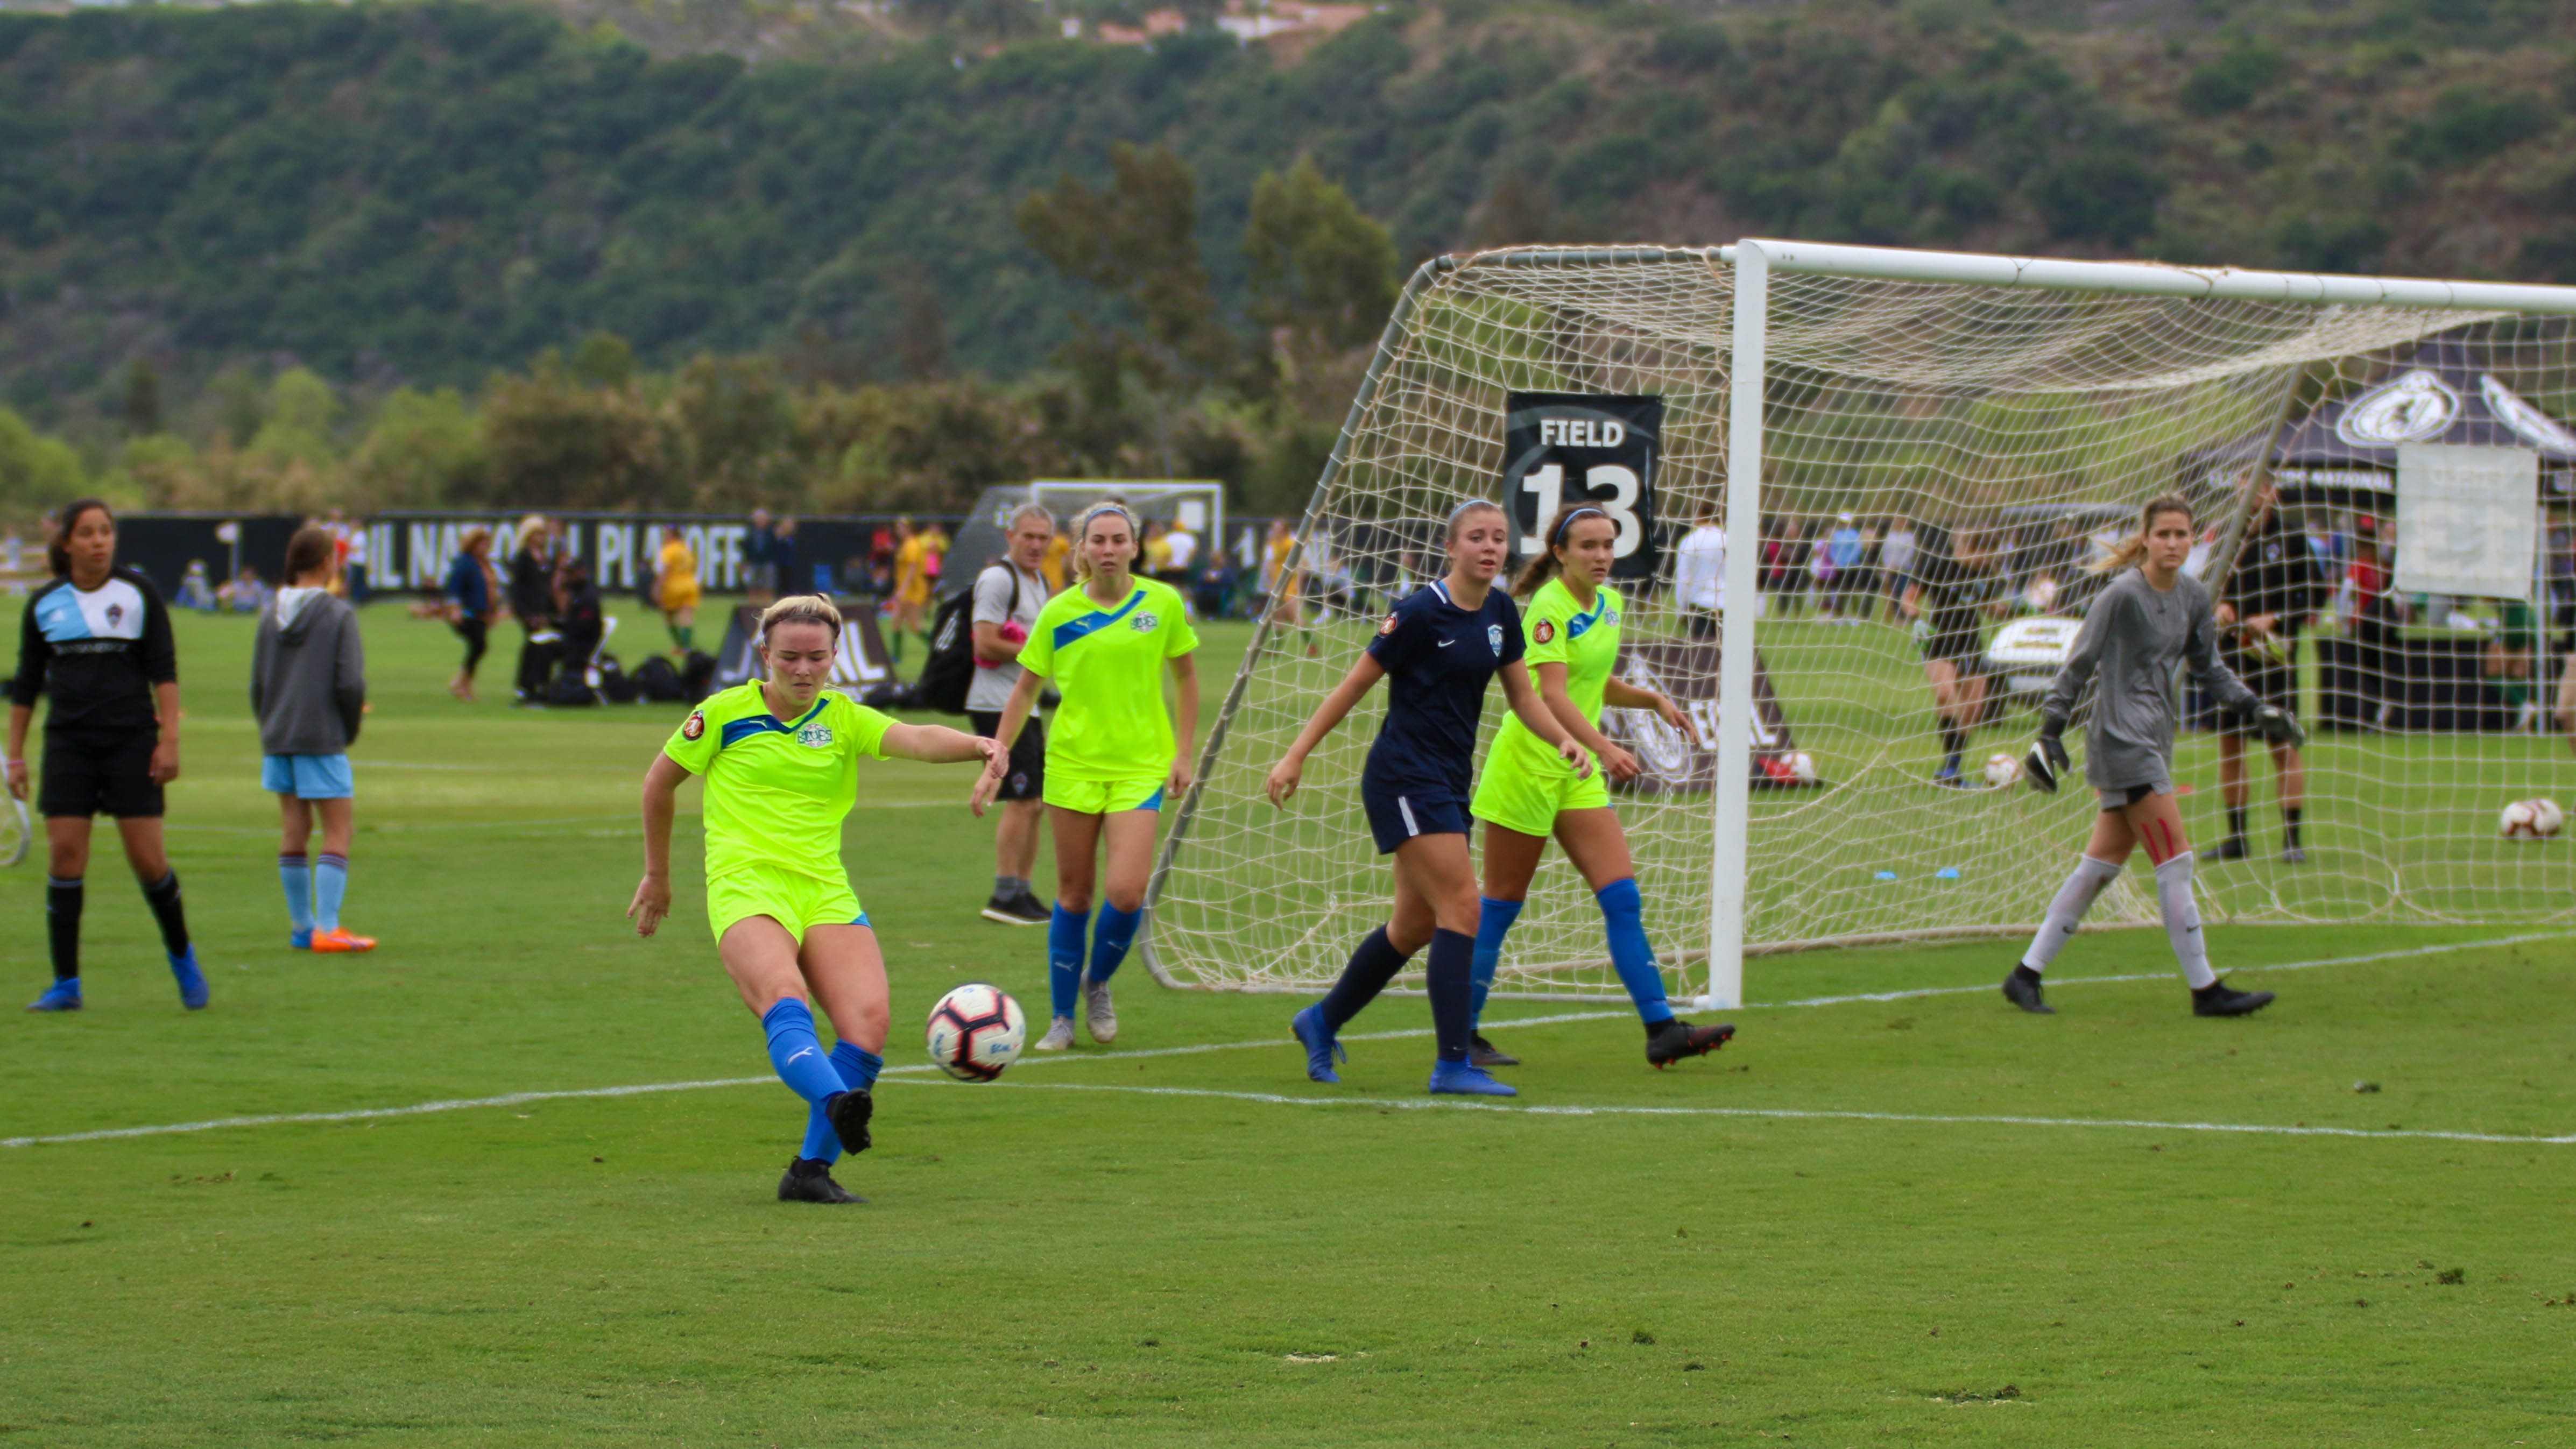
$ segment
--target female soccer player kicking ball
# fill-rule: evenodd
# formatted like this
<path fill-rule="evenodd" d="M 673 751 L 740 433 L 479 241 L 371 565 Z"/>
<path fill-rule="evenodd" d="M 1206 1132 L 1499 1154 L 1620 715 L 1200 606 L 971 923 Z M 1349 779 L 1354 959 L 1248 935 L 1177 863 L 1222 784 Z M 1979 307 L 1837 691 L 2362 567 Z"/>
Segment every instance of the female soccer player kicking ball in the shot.
<path fill-rule="evenodd" d="M 2042 705 L 2042 729 L 2026 763 L 2033 785 L 2052 794 L 2071 763 L 2061 736 L 2086 683 L 2099 681 L 2086 738 L 2086 782 L 2097 791 L 2101 807 L 2083 857 L 2054 898 L 2034 942 L 2003 985 L 2004 997 L 2025 1011 L 2046 1014 L 2040 976 L 2105 886 L 2122 871 L 2134 847 L 2144 845 L 2155 872 L 2164 925 L 2192 993 L 2193 1012 L 2203 1016 L 2237 1016 L 2254 1012 L 2275 999 L 2271 991 L 2241 992 L 2218 980 L 2210 966 L 2191 886 L 2195 858 L 2183 831 L 2171 776 L 2171 756 L 2177 724 L 2170 680 L 2178 658 L 2224 707 L 2250 716 L 2269 741 L 2296 747 L 2305 735 L 2291 714 L 2262 700 L 2219 660 L 2212 600 L 2201 582 L 2181 572 L 2195 539 L 2190 504 L 2168 495 L 2143 505 L 2140 532 L 2096 569 L 2120 574 L 2091 604 L 2075 649 L 2057 675 Z"/>
<path fill-rule="evenodd" d="M 994 737 L 999 748 L 969 802 L 979 817 L 1005 781 L 1009 748 L 1028 719 L 1046 678 L 1055 678 L 1063 698 L 1047 736 L 1042 795 L 1053 823 L 1057 888 L 1049 932 L 1050 1027 L 1033 1049 L 1058 1052 L 1075 1044 L 1074 1009 L 1079 994 L 1094 1041 L 1113 1042 L 1118 1028 L 1107 984 L 1132 946 L 1151 871 L 1157 816 L 1163 801 L 1189 789 L 1199 697 L 1192 652 L 1199 645 L 1178 593 L 1167 584 L 1130 575 L 1138 549 L 1136 520 L 1122 506 L 1105 502 L 1082 515 L 1073 552 L 1078 582 L 1042 607 L 1018 658 L 1024 671 L 1006 703 Z M 1105 894 L 1085 971 L 1085 935 L 1101 854 L 1107 857 Z M 1177 731 L 1162 698 L 1166 661 L 1177 690 Z"/>
<path fill-rule="evenodd" d="M 1461 505 L 1447 520 L 1448 574 L 1398 603 L 1362 656 L 1320 706 L 1266 780 L 1267 795 L 1282 808 L 1296 791 L 1305 759 L 1382 677 L 1391 680 L 1387 715 L 1362 772 L 1361 797 L 1379 853 L 1395 855 L 1395 889 L 1390 920 L 1365 938 L 1325 1000 L 1296 1014 L 1291 1028 L 1307 1051 L 1310 1080 L 1336 1083 L 1337 1035 L 1427 943 L 1431 952 L 1425 976 L 1438 1040 L 1430 1092 L 1508 1097 L 1518 1094 L 1471 1062 L 1472 967 L 1479 908 L 1467 841 L 1469 786 L 1485 689 L 1498 671 L 1513 715 L 1558 755 L 1575 778 L 1589 777 L 1592 759 L 1549 711 L 1528 677 L 1518 607 L 1493 583 L 1508 553 L 1511 523 L 1495 504 L 1479 500 Z"/>
<path fill-rule="evenodd" d="M 163 601 L 142 573 L 115 566 L 116 524 L 106 503 L 88 498 L 65 506 L 48 553 L 55 579 L 27 596 L 18 671 L 12 681 L 6 743 L 6 784 L 12 796 L 23 801 L 30 791 L 25 745 L 38 695 L 50 694 L 39 804 L 50 850 L 45 912 L 55 982 L 26 1009 L 45 1013 L 81 1009 L 79 938 L 94 815 L 114 816 L 125 852 L 159 926 L 184 1007 L 206 1007 L 209 992 L 188 935 L 179 881 L 168 862 L 163 835 L 164 787 L 179 774 L 179 695 L 173 634 Z"/>
<path fill-rule="evenodd" d="M 1732 1025 L 1695 1026 L 1674 1018 L 1645 929 L 1630 852 L 1601 772 L 1576 772 L 1513 715 L 1503 720 L 1472 801 L 1472 814 L 1485 823 L 1484 888 L 1472 967 L 1472 1011 L 1479 1021 L 1508 932 L 1516 919 L 1551 833 L 1592 888 L 1603 915 L 1612 965 L 1645 1022 L 1647 1061 L 1658 1068 L 1717 1049 L 1735 1034 Z M 1635 756 L 1600 734 L 1599 721 L 1604 704 L 1654 710 L 1672 727 L 1698 739 L 1689 718 L 1667 698 L 1612 677 L 1621 634 L 1621 599 L 1606 584 L 1614 559 L 1618 526 L 1599 508 L 1576 506 L 1560 512 L 1546 533 L 1547 547 L 1526 565 L 1511 592 L 1528 601 L 1526 665 L 1535 667 L 1540 694 L 1553 718 L 1617 780 L 1633 779 L 1640 768 Z M 1517 1060 L 1494 1049 L 1479 1032 L 1471 1039 L 1472 1059 L 1480 1067 L 1518 1065 Z"/>
<path fill-rule="evenodd" d="M 837 606 L 815 595 L 779 598 L 762 615 L 761 648 L 767 676 L 712 695 L 687 717 L 649 769 L 642 792 L 647 867 L 627 912 L 641 936 L 652 936 L 671 908 L 670 840 L 677 788 L 688 775 L 703 775 L 708 915 L 724 967 L 766 1032 L 771 1060 L 783 1081 L 812 1105 L 803 1146 L 778 1186 L 780 1201 L 858 1203 L 828 1171 L 842 1150 L 864 1151 L 888 1025 L 888 993 L 881 951 L 840 861 L 842 822 L 855 803 L 858 757 L 899 757 L 934 763 L 985 761 L 993 743 L 943 727 L 902 724 L 826 689 L 842 621 Z M 829 1016 L 839 1043 L 825 1055 L 808 1004 L 809 991 Z"/>

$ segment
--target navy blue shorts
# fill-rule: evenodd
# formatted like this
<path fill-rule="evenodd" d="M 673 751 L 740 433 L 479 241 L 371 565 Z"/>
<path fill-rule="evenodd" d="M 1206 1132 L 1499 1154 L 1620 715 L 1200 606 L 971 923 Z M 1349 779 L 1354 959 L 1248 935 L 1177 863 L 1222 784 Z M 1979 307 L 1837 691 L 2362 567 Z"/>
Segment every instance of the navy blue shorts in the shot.
<path fill-rule="evenodd" d="M 1418 836 L 1445 833 L 1469 834 L 1472 825 L 1467 799 L 1443 786 L 1374 787 L 1363 780 L 1361 798 L 1379 854 L 1392 854 L 1404 841 Z"/>

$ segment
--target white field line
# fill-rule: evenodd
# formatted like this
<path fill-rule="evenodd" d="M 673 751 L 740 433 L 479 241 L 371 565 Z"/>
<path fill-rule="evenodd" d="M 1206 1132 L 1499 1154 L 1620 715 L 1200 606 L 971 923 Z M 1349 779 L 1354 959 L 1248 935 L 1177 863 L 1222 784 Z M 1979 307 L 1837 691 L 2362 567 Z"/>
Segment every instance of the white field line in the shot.
<path fill-rule="evenodd" d="M 1306 1096 L 1190 1088 L 1045 1082 L 992 1084 L 1030 1090 L 1095 1091 L 1250 1102 L 1275 1105 L 1468 1110 L 1549 1116 L 1662 1116 L 1851 1121 L 1917 1124 L 2009 1125 L 2066 1128 L 2108 1128 L 2269 1135 L 2438 1140 L 2519 1145 L 2576 1145 L 2576 1135 L 2532 1136 L 2423 1130 L 2346 1128 L 2227 1123 L 1989 1115 L 1888 1113 L 1852 1110 L 1632 1106 L 1530 1105 L 1451 1098 L 1387 1098 Z"/>
<path fill-rule="evenodd" d="M 584 1089 L 526 1092 L 476 1099 L 454 1099 L 397 1107 L 313 1113 L 269 1114 L 63 1134 L 0 1139 L 0 1149 L 275 1125 L 364 1121 L 541 1102 L 760 1085 L 776 1080 L 761 1076 Z M 2570 1143 L 2576 1138 L 2349 1129 L 2130 1122 L 2113 1120 L 1911 1115 L 1777 1109 L 1582 1107 L 1493 1108 L 1488 1104 L 1402 1099 L 1394 1106 L 1472 1106 L 1563 1115 L 1660 1114 L 2078 1126 L 2121 1126 L 2302 1135 L 2433 1138 L 2517 1143 Z M 2569 938 L 2576 933 L 2559 932 L 2439 944 L 2380 953 L 2251 967 L 2260 971 L 2304 970 Z M 1134 1060 L 1252 1049 L 1296 1047 L 1294 1040 L 1266 1039 L 1127 1051 L 1024 1058 L 1019 1066 Z M 1749 1003 L 1746 1009 L 1809 1008 L 1996 990 L 1988 985 L 1807 998 L 1779 1003 Z M 1372 1099 L 1295 1097 L 1164 1088 L 1121 1087 L 1114 1090 L 1234 1097 L 1253 1101 L 1325 1105 L 1354 1102 L 1389 1105 Z M 1493 1022 L 1500 1029 L 1626 1018 L 1631 1012 L 1616 1010 L 1565 1013 Z M 2058 986 L 2164 980 L 2171 972 L 2057 979 Z M 1343 1042 L 1428 1038 L 1430 1028 L 1410 1028 L 1340 1036 Z M 937 1068 L 923 1064 L 886 1067 L 887 1077 L 931 1074 Z M 1020 1084 L 1070 1089 L 1081 1084 Z"/>

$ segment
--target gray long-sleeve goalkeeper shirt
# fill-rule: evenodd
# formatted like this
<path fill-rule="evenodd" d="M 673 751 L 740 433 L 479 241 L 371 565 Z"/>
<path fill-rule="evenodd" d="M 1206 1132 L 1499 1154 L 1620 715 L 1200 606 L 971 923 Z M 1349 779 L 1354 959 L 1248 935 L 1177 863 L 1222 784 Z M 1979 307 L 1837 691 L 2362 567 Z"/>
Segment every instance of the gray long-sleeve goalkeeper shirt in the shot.
<path fill-rule="evenodd" d="M 2252 693 L 2218 657 L 2212 601 L 2203 583 L 2181 574 L 2170 591 L 2158 592 L 2138 569 L 2130 569 L 2101 591 L 2090 606 L 2074 651 L 2058 673 L 2041 707 L 2045 718 L 2060 725 L 2070 718 L 2087 681 L 2099 682 L 2086 740 L 2085 778 L 2095 790 L 2122 790 L 2169 780 L 2171 752 L 2177 725 L 2172 686 L 2172 668 L 2179 658 L 2226 709 L 2243 711 L 2259 703 Z"/>

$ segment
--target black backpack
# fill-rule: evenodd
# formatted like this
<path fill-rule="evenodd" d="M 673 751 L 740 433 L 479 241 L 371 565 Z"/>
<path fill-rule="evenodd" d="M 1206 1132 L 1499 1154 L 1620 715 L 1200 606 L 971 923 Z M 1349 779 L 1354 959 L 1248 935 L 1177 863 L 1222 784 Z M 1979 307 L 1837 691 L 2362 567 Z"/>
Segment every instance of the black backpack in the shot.
<path fill-rule="evenodd" d="M 657 654 L 644 660 L 632 674 L 632 684 L 639 699 L 647 701 L 665 703 L 681 702 L 684 697 L 684 687 L 679 671 L 668 658 Z"/>
<path fill-rule="evenodd" d="M 637 702 L 640 694 L 636 685 L 626 674 L 620 662 L 613 654 L 602 653 L 598 658 L 595 666 L 598 676 L 597 690 L 608 704 L 631 704 Z"/>
<path fill-rule="evenodd" d="M 703 651 L 691 649 L 677 669 L 682 688 L 678 701 L 695 704 L 705 699 L 713 690 L 713 682 L 717 668 L 717 659 Z"/>
<path fill-rule="evenodd" d="M 601 703 L 600 695 L 588 683 L 583 668 L 567 663 L 558 673 L 546 690 L 545 703 L 551 707 L 584 707 L 595 706 Z"/>
<path fill-rule="evenodd" d="M 928 655 L 910 693 L 911 705 L 950 714 L 966 714 L 966 700 L 979 666 L 974 654 L 971 618 L 974 590 L 971 586 L 942 605 L 934 621 Z M 1020 591 L 1019 571 L 1009 569 L 1012 591 L 1008 612 L 1015 615 Z"/>

